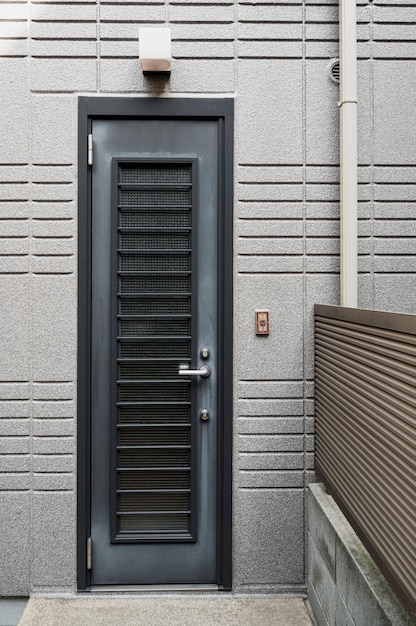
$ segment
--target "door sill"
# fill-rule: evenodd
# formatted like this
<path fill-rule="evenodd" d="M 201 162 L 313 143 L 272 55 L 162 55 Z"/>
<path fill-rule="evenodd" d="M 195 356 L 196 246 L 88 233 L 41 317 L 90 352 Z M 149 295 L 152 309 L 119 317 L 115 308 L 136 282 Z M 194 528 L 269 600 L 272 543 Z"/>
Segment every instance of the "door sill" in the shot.
<path fill-rule="evenodd" d="M 92 586 L 89 590 L 93 593 L 154 593 L 152 592 L 161 593 L 167 592 L 170 593 L 175 592 L 179 593 L 186 592 L 215 592 L 219 590 L 218 584 L 168 584 L 166 585 L 110 585 Z"/>

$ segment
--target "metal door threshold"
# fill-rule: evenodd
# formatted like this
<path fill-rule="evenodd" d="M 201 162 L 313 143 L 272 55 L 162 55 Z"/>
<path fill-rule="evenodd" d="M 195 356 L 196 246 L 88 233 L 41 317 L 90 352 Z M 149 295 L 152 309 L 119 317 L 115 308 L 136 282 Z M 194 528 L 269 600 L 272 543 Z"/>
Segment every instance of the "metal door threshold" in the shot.
<path fill-rule="evenodd" d="M 218 585 L 214 584 L 170 584 L 165 585 L 112 585 L 92 586 L 89 590 L 93 593 L 144 593 L 156 592 L 157 593 L 167 593 L 200 592 L 214 592 L 218 591 Z"/>

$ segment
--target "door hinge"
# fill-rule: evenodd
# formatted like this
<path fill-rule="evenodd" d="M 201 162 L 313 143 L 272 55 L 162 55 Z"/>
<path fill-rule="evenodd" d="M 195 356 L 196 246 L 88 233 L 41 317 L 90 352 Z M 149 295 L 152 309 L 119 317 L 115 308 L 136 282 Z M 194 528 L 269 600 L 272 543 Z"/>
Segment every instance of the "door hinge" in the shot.
<path fill-rule="evenodd" d="M 93 136 L 91 132 L 89 135 L 88 133 L 88 156 L 87 161 L 89 166 L 92 166 L 93 164 Z"/>
<path fill-rule="evenodd" d="M 87 539 L 87 570 L 91 570 L 92 568 L 92 539 L 90 535 Z"/>

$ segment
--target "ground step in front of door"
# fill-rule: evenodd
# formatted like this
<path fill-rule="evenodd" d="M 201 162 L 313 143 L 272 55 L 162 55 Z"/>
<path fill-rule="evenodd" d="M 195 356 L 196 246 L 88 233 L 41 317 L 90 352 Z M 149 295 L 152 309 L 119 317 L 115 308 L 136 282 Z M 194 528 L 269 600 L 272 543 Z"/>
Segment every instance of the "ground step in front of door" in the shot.
<path fill-rule="evenodd" d="M 158 595 L 150 597 L 82 597 L 59 599 L 52 599 L 35 597 L 30 599 L 18 626 L 110 626 L 259 626 L 308 626 L 312 625 L 303 600 L 299 598 L 284 598 L 216 597 L 162 596 Z"/>

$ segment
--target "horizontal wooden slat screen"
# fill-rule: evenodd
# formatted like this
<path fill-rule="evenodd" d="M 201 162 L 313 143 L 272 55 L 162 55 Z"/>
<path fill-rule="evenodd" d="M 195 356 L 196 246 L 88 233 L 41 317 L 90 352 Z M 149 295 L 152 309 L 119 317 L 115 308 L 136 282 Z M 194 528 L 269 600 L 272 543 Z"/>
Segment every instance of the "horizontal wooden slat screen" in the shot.
<path fill-rule="evenodd" d="M 343 510 L 377 563 L 408 610 L 416 616 L 416 316 L 401 314 L 315 305 L 315 394 L 316 450 L 315 463 L 318 474 Z"/>

